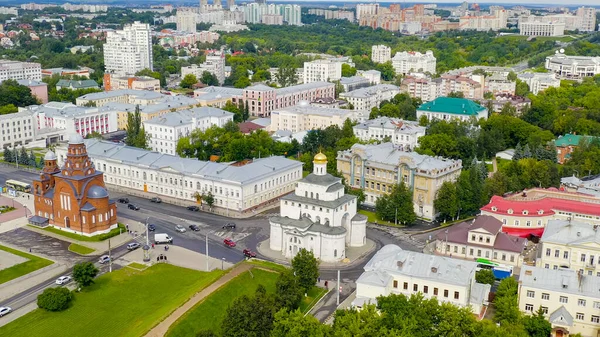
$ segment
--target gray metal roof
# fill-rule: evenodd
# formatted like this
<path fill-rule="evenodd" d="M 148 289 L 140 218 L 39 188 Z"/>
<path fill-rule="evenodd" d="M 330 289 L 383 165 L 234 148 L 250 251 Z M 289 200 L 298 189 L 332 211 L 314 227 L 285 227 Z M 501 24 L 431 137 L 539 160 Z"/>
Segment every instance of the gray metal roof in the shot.
<path fill-rule="evenodd" d="M 546 290 L 592 297 L 600 298 L 600 278 L 595 275 L 590 276 L 586 275 L 582 275 L 578 276 L 577 271 L 565 269 L 549 269 L 524 265 L 521 268 L 519 279 L 523 287 L 529 287 Z"/>
<path fill-rule="evenodd" d="M 156 117 L 144 122 L 144 124 L 158 125 L 174 127 L 174 126 L 183 125 L 191 123 L 194 118 L 199 119 L 211 117 L 233 117 L 234 114 L 221 109 L 210 107 L 200 107 L 191 109 L 172 112 Z"/>
<path fill-rule="evenodd" d="M 306 104 L 299 104 L 293 106 L 277 109 L 272 111 L 271 114 L 278 114 L 282 112 L 288 112 L 298 114 L 310 115 L 329 116 L 333 116 L 337 115 L 341 117 L 346 116 L 350 118 L 354 115 L 354 110 L 341 109 L 337 108 L 328 108 L 322 107 Z"/>
<path fill-rule="evenodd" d="M 586 223 L 581 223 L 576 221 L 558 220 L 549 220 L 546 226 L 543 234 L 540 240 L 545 243 L 553 243 L 565 245 L 576 245 L 588 243 L 596 243 L 600 245 L 600 228 L 591 225 Z"/>
<path fill-rule="evenodd" d="M 317 81 L 318 82 L 313 82 L 302 84 L 276 89 L 276 94 L 279 95 L 284 95 L 296 93 L 299 93 L 300 91 L 312 89 L 325 88 L 334 86 L 334 84 L 329 82 Z"/>
<path fill-rule="evenodd" d="M 306 217 L 302 217 L 299 219 L 292 219 L 287 217 L 275 216 L 270 218 L 271 222 L 277 223 L 282 225 L 295 227 L 299 230 L 303 232 L 317 232 L 329 235 L 345 235 L 346 231 L 344 227 L 339 226 L 335 227 L 329 226 L 314 222 Z"/>
<path fill-rule="evenodd" d="M 317 175 L 313 173 L 310 173 L 300 181 L 300 182 L 324 186 L 328 186 L 332 185 L 341 181 L 341 178 L 334 177 L 333 175 L 329 174 L 321 175 Z"/>
<path fill-rule="evenodd" d="M 332 209 L 337 208 L 346 203 L 352 200 L 357 198 L 355 195 L 346 194 L 337 199 L 330 201 L 320 200 L 312 198 L 308 198 L 303 196 L 299 196 L 293 193 L 284 196 L 280 199 L 296 202 L 303 204 L 319 206 Z"/>
<path fill-rule="evenodd" d="M 550 314 L 549 322 L 552 324 L 572 326 L 573 324 L 573 317 L 564 306 L 562 306 Z"/>
<path fill-rule="evenodd" d="M 378 91 L 391 91 L 395 90 L 398 91 L 401 89 L 397 86 L 388 84 L 381 84 L 373 86 L 358 89 L 345 93 L 340 93 L 340 97 L 349 98 L 367 98 L 376 95 Z"/>
<path fill-rule="evenodd" d="M 398 245 L 388 244 L 379 250 L 364 267 L 365 272 L 377 271 L 384 272 L 394 275 L 404 275 L 417 278 L 433 280 L 443 283 L 465 286 L 470 286 L 478 263 L 469 261 L 454 259 L 438 256 L 403 250 Z"/>
<path fill-rule="evenodd" d="M 219 181 L 220 180 L 241 184 L 247 183 L 270 176 L 278 171 L 287 169 L 300 168 L 303 163 L 280 156 L 274 156 L 258 159 L 243 166 L 232 166 L 227 164 L 186 158 L 150 151 L 115 143 L 96 139 L 85 139 L 88 155 L 93 159 L 104 159 L 143 168 L 149 168 L 157 170 L 169 168 L 187 176 L 202 177 L 206 179 Z"/>
<path fill-rule="evenodd" d="M 139 98 L 151 99 L 155 99 L 163 97 L 165 95 L 158 92 L 144 90 L 122 89 L 120 90 L 107 91 L 96 93 L 92 93 L 84 95 L 79 97 L 79 99 L 86 100 L 97 100 L 126 95 L 133 95 Z"/>
<path fill-rule="evenodd" d="M 358 124 L 353 127 L 355 129 L 360 129 L 367 130 L 372 127 L 391 130 L 399 130 L 403 132 L 401 133 L 408 134 L 425 133 L 426 129 L 425 127 L 420 126 L 418 122 L 404 120 L 399 118 L 383 117 L 377 117 L 379 118 L 366 120 Z"/>
<path fill-rule="evenodd" d="M 369 83 L 369 81 L 367 78 L 360 76 L 352 76 L 350 77 L 341 77 L 340 82 L 340 84 L 346 85 L 350 84 L 365 83 Z"/>

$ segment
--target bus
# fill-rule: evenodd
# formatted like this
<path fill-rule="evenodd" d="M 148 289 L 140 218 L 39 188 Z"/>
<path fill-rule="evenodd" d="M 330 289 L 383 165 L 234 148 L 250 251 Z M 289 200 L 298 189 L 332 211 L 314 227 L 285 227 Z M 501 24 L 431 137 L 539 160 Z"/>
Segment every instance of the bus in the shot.
<path fill-rule="evenodd" d="M 5 186 L 6 186 L 20 192 L 30 193 L 31 191 L 31 185 L 20 181 L 14 180 L 8 180 L 5 182 Z"/>
<path fill-rule="evenodd" d="M 476 270 L 487 269 L 492 271 L 496 279 L 499 280 L 509 277 L 512 275 L 513 270 L 512 266 L 503 265 L 498 263 L 493 262 L 487 259 L 481 258 L 476 259 L 477 266 Z"/>

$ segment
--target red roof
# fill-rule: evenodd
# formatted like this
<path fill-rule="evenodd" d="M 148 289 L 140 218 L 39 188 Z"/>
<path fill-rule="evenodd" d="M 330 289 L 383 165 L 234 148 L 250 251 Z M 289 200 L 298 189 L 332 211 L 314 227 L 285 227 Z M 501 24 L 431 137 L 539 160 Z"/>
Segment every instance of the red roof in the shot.
<path fill-rule="evenodd" d="M 533 217 L 543 215 L 553 215 L 556 211 L 560 211 L 597 216 L 600 216 L 600 204 L 590 203 L 575 200 L 571 200 L 547 197 L 532 201 L 518 200 L 511 200 L 503 198 L 499 196 L 493 196 L 490 202 L 480 209 L 489 213 L 524 216 L 529 216 Z M 527 211 L 528 214 L 523 214 L 523 211 Z M 512 214 L 507 211 L 512 209 Z M 542 210 L 542 214 L 539 213 Z"/>
<path fill-rule="evenodd" d="M 239 129 L 243 134 L 247 134 L 258 129 L 260 129 L 264 128 L 264 127 L 258 124 L 251 122 L 244 122 L 238 124 Z"/>

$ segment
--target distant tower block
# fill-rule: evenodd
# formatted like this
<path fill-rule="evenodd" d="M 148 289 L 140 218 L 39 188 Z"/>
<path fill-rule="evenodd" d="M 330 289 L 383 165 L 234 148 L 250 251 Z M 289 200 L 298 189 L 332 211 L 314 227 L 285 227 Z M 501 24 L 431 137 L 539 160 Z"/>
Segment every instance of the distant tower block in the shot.
<path fill-rule="evenodd" d="M 261 4 L 266 4 L 266 0 L 255 0 L 256 3 Z"/>
<path fill-rule="evenodd" d="M 235 0 L 227 0 L 227 5 L 229 9 L 233 8 L 235 5 Z"/>
<path fill-rule="evenodd" d="M 200 0 L 200 11 L 202 11 L 206 10 L 208 4 L 208 0 Z"/>
<path fill-rule="evenodd" d="M 221 0 L 213 0 L 213 4 L 215 8 L 221 8 L 222 6 Z"/>

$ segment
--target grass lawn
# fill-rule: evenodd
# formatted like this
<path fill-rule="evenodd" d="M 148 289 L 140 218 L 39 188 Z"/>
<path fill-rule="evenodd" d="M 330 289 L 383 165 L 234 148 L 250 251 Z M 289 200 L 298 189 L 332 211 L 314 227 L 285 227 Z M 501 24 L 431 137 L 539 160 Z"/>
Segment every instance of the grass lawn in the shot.
<path fill-rule="evenodd" d="M 275 290 L 275 284 L 279 273 L 270 272 L 258 269 L 253 269 L 252 271 L 243 273 L 209 296 L 189 311 L 176 322 L 171 327 L 165 336 L 170 337 L 186 337 L 195 336 L 200 330 L 211 330 L 220 336 L 221 323 L 225 316 L 227 308 L 235 299 L 244 295 L 253 295 L 259 284 L 265 285 L 266 290 L 272 294 Z"/>
<path fill-rule="evenodd" d="M 5 269 L 0 270 L 0 284 L 4 283 L 42 268 L 47 266 L 53 264 L 53 262 L 49 260 L 45 259 L 17 250 L 13 249 L 0 245 L 0 250 L 3 250 L 12 254 L 20 256 L 28 259 L 28 261 L 21 263 Z"/>
<path fill-rule="evenodd" d="M 375 212 L 368 211 L 366 210 L 361 209 L 357 212 L 364 215 L 368 217 L 368 222 L 373 223 L 384 225 L 399 227 L 404 227 L 400 224 L 396 226 L 393 222 L 384 221 L 378 218 Z"/>
<path fill-rule="evenodd" d="M 312 172 L 307 171 L 303 171 L 303 178 L 304 178 Z"/>
<path fill-rule="evenodd" d="M 85 255 L 89 254 L 95 251 L 94 249 L 84 246 L 73 243 L 71 243 L 68 248 L 69 250 L 78 254 Z"/>
<path fill-rule="evenodd" d="M 37 336 L 83 336 L 87 337 L 142 336 L 197 292 L 219 278 L 224 273 L 218 270 L 208 273 L 177 267 L 167 264 L 158 264 L 143 271 L 136 271 L 130 268 L 124 268 L 97 278 L 95 284 L 79 293 L 75 293 L 75 300 L 72 307 L 62 312 L 49 312 L 38 309 L 0 328 L 0 336 L 22 337 Z"/>
<path fill-rule="evenodd" d="M 247 263 L 248 263 L 261 267 L 275 271 L 280 272 L 282 272 L 288 269 L 290 269 L 289 268 L 283 265 L 268 261 L 252 259 L 251 259 L 246 262 Z"/>
<path fill-rule="evenodd" d="M 70 238 L 82 241 L 96 242 L 103 241 L 118 235 L 122 232 L 126 232 L 125 225 L 119 223 L 118 228 L 114 229 L 107 233 L 93 236 L 90 237 L 61 230 L 50 226 L 44 228 L 40 228 L 40 229 L 57 234 Z M 38 228 L 40 227 L 33 226 L 32 227 Z"/>
<path fill-rule="evenodd" d="M 127 265 L 128 267 L 140 270 L 143 270 L 147 268 L 148 266 L 146 265 L 134 262 L 131 263 Z"/>
<path fill-rule="evenodd" d="M 305 313 L 309 311 L 319 300 L 322 297 L 327 293 L 327 290 L 323 288 L 314 286 L 308 293 L 306 297 L 304 297 L 300 305 L 300 309 L 302 313 Z"/>

